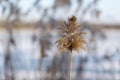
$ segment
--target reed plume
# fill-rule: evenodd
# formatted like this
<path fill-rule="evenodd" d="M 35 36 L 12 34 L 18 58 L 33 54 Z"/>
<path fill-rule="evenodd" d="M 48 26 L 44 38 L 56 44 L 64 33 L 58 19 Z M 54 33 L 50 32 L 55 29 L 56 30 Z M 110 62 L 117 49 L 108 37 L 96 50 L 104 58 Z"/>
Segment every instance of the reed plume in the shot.
<path fill-rule="evenodd" d="M 72 80 L 72 51 L 77 51 L 79 54 L 79 50 L 81 49 L 85 51 L 86 50 L 85 45 L 87 43 L 85 39 L 84 40 L 84 35 L 88 33 L 81 31 L 78 30 L 81 28 L 81 25 L 77 25 L 77 18 L 74 16 L 70 17 L 72 18 L 68 18 L 68 22 L 64 22 L 65 26 L 66 27 L 59 28 L 61 31 L 63 35 L 63 37 L 56 41 L 57 45 L 58 48 L 60 52 L 70 51 L 70 80 Z"/>

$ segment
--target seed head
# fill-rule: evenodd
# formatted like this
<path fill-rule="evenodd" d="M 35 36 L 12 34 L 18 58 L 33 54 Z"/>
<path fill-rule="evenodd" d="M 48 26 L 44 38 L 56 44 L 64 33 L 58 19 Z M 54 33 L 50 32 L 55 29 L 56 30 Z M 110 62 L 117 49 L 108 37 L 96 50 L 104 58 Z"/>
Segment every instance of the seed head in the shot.
<path fill-rule="evenodd" d="M 79 53 L 80 48 L 81 49 L 85 51 L 87 49 L 84 47 L 87 42 L 85 40 L 83 36 L 87 33 L 85 32 L 78 32 L 78 31 L 81 27 L 81 25 L 77 25 L 76 23 L 77 19 L 75 16 L 72 16 L 72 17 L 68 19 L 68 23 L 64 22 L 65 23 L 65 27 L 59 28 L 64 35 L 65 36 L 56 41 L 57 45 L 58 48 L 60 52 L 69 51 L 73 52 L 71 51 L 77 51 Z"/>

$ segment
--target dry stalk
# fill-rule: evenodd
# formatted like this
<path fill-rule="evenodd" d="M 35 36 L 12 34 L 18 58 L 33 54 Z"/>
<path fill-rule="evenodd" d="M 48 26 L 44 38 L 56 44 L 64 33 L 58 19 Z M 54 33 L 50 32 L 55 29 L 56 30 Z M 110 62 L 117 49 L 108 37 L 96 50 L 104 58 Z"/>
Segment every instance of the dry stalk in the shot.
<path fill-rule="evenodd" d="M 76 23 L 77 19 L 75 16 L 72 16 L 72 17 L 68 19 L 68 23 L 64 22 L 65 23 L 65 27 L 59 28 L 61 31 L 63 35 L 64 36 L 60 39 L 56 41 L 57 45 L 58 48 L 60 52 L 69 51 L 70 51 L 70 80 L 72 80 L 72 51 L 77 51 L 79 54 L 79 50 L 81 49 L 85 51 L 87 49 L 84 47 L 87 42 L 85 40 L 83 36 L 84 34 L 85 36 L 86 32 L 78 32 L 78 31 L 81 27 L 81 25 L 77 25 Z"/>

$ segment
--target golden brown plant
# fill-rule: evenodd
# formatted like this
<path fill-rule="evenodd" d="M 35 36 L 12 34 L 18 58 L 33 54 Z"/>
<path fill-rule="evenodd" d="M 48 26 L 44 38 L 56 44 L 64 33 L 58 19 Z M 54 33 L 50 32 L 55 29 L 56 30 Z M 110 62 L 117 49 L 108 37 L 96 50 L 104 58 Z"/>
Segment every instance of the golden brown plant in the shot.
<path fill-rule="evenodd" d="M 68 23 L 65 22 L 65 27 L 59 28 L 59 30 L 60 28 L 64 36 L 64 37 L 55 42 L 59 45 L 56 46 L 58 47 L 60 52 L 68 51 L 72 51 L 70 52 L 75 51 L 79 52 L 80 49 L 83 49 L 84 51 L 87 49 L 83 46 L 87 43 L 86 42 L 83 36 L 85 36 L 83 35 L 87 33 L 85 32 L 78 32 L 78 29 L 82 28 L 81 27 L 81 25 L 77 25 L 76 22 L 77 20 L 75 16 L 72 17 L 68 19 Z"/>
<path fill-rule="evenodd" d="M 60 52 L 69 51 L 70 51 L 70 80 L 72 80 L 72 51 L 77 51 L 79 54 L 79 49 L 83 49 L 85 52 L 86 48 L 83 46 L 88 42 L 85 41 L 84 36 L 86 33 L 87 32 L 78 32 L 78 31 L 81 27 L 81 25 L 77 25 L 76 23 L 77 19 L 75 16 L 72 16 L 72 17 L 68 19 L 68 23 L 64 22 L 65 23 L 65 27 L 59 28 L 59 30 L 60 28 L 64 36 L 64 37 L 55 42 L 59 45 L 56 46 L 58 47 Z"/>

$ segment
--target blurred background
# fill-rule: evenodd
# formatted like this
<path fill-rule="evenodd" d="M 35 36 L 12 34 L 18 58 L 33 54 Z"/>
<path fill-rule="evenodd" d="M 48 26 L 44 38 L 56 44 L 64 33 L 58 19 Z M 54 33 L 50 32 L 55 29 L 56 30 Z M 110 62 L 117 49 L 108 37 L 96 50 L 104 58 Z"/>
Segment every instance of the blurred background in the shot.
<path fill-rule="evenodd" d="M 75 52 L 73 52 L 73 80 L 120 80 L 120 4 L 120 0 L 0 0 L 0 80 L 69 80 L 69 56 L 68 52 L 59 54 L 58 50 L 55 43 L 60 37 L 60 32 L 55 28 L 60 27 L 64 27 L 64 21 L 67 21 L 68 18 L 74 15 L 78 18 L 77 23 L 82 25 L 82 30 L 88 33 L 85 37 L 88 43 L 86 46 L 87 50 L 86 52 L 82 51 L 78 54 Z"/>

